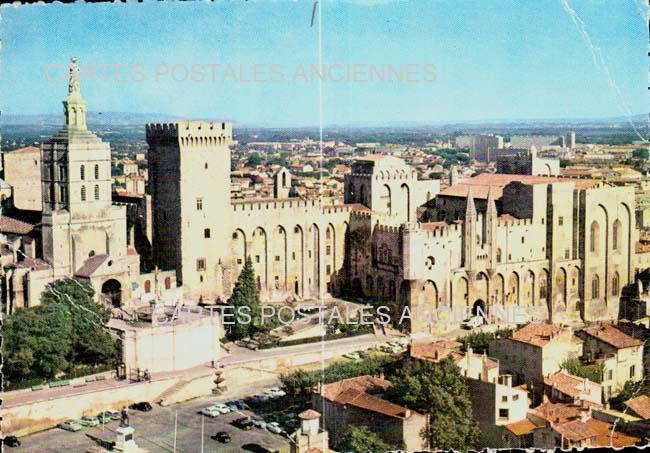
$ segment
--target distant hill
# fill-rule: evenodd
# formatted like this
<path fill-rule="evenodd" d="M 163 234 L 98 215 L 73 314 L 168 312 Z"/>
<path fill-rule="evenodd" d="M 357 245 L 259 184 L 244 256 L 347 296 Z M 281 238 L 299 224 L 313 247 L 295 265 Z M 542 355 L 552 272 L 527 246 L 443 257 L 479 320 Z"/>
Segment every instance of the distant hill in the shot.
<path fill-rule="evenodd" d="M 154 113 L 108 112 L 88 112 L 87 117 L 87 123 L 91 126 L 129 126 L 136 125 L 141 126 L 148 123 L 169 122 L 179 121 L 189 119 L 168 114 Z M 9 126 L 32 126 L 61 125 L 63 121 L 63 114 L 27 115 L 8 115 L 4 114 L 0 116 L 0 126 L 4 125 Z M 220 119 L 204 119 L 207 121 L 223 121 Z M 194 120 L 203 118 L 190 118 Z"/>

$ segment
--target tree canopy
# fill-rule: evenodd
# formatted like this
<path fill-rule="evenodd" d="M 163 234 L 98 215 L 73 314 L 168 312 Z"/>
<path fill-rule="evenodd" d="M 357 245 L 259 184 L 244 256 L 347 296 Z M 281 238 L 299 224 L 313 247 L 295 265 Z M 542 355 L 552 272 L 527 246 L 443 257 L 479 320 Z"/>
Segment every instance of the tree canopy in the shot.
<path fill-rule="evenodd" d="M 463 451 L 475 447 L 479 439 L 480 432 L 476 423 L 472 418 L 472 413 L 469 390 L 462 377 L 459 369 L 449 357 L 437 363 L 427 361 L 415 360 L 411 362 L 392 381 L 393 385 L 386 396 L 391 400 L 401 405 L 430 416 L 430 423 L 428 431 L 421 433 L 422 437 L 428 441 L 431 449 L 452 449 Z"/>
<path fill-rule="evenodd" d="M 110 318 L 110 310 L 94 302 L 94 290 L 87 284 L 71 279 L 56 280 L 47 286 L 41 297 L 41 305 L 19 310 L 6 318 L 3 330 L 5 359 L 4 368 L 9 385 L 17 384 L 23 381 L 44 381 L 83 367 L 114 366 L 119 359 L 119 345 L 109 332 L 106 324 Z"/>
<path fill-rule="evenodd" d="M 247 257 L 243 268 L 239 275 L 234 287 L 233 292 L 228 302 L 233 308 L 234 320 L 226 326 L 228 337 L 233 340 L 240 339 L 251 335 L 261 329 L 261 305 L 259 297 L 259 292 L 256 281 L 255 274 L 250 257 Z M 250 322 L 246 322 L 245 316 L 239 316 L 239 314 L 245 314 L 250 315 Z"/>
<path fill-rule="evenodd" d="M 565 369 L 568 373 L 579 377 L 588 379 L 593 382 L 600 383 L 603 381 L 604 365 L 602 362 L 597 362 L 593 364 L 585 364 L 578 358 L 568 358 L 561 364 L 561 368 Z"/>
<path fill-rule="evenodd" d="M 340 440 L 336 446 L 338 451 L 347 452 L 351 451 L 361 453 L 370 452 L 374 453 L 381 452 L 386 452 L 392 448 L 386 443 L 374 432 L 364 426 L 356 426 L 350 425 L 345 428 L 342 431 Z"/>

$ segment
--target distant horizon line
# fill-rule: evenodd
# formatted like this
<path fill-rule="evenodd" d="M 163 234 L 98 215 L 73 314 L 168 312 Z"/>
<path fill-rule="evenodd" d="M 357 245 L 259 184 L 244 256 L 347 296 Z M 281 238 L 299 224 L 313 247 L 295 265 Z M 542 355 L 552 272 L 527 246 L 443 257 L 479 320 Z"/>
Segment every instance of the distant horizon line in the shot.
<path fill-rule="evenodd" d="M 323 124 L 323 128 L 346 127 L 362 128 L 371 127 L 410 126 L 415 127 L 498 124 L 536 123 L 580 123 L 586 123 L 595 122 L 599 123 L 642 122 L 646 121 L 650 126 L 650 113 L 638 113 L 630 116 L 578 117 L 513 118 L 506 118 L 462 120 L 455 119 L 451 120 L 388 120 L 366 121 L 362 120 L 345 123 L 331 123 Z M 191 119 L 185 116 L 166 113 L 150 112 L 98 111 L 88 111 L 88 115 L 95 119 L 103 115 L 109 116 L 114 121 L 118 115 L 142 117 L 150 116 L 164 119 L 169 122 L 182 121 L 228 122 L 246 128 L 266 128 L 270 129 L 279 128 L 305 129 L 320 128 L 319 124 L 278 123 L 268 122 L 253 122 L 249 123 L 233 119 L 217 118 L 208 119 L 199 115 Z M 6 113 L 0 114 L 0 125 L 8 126 L 25 124 L 4 124 L 6 118 L 16 120 L 43 117 L 49 117 L 53 118 L 63 117 L 63 113 L 40 113 L 32 114 Z M 137 122 L 130 122 L 126 119 L 125 124 L 119 125 L 140 124 Z M 51 125 L 57 125 L 53 120 Z"/>

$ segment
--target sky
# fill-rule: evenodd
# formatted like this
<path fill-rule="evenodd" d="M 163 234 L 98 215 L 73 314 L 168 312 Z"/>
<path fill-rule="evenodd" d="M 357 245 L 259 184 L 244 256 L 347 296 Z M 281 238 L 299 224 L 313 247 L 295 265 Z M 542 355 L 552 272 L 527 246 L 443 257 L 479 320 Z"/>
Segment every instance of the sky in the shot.
<path fill-rule="evenodd" d="M 449 0 L 411 1 L 371 0 L 320 1 L 312 24 L 312 0 L 230 1 L 216 2 L 153 2 L 122 4 L 27 5 L 1 8 L 0 105 L 4 114 L 46 114 L 63 112 L 61 102 L 67 94 L 67 69 L 71 56 L 76 56 L 81 67 L 81 90 L 90 111 L 160 113 L 192 119 L 226 119 L 252 125 L 310 126 L 322 124 L 423 123 L 509 119 L 601 118 L 648 112 L 648 80 L 647 33 L 643 0 Z M 316 71 L 320 61 L 324 66 L 322 80 Z"/>

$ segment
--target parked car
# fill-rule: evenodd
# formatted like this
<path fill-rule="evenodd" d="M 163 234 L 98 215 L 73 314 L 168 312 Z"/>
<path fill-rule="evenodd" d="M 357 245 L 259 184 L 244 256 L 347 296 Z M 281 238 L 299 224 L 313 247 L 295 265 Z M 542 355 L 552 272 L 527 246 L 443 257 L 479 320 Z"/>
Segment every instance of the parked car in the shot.
<path fill-rule="evenodd" d="M 98 418 L 93 416 L 83 416 L 80 420 L 79 418 L 79 422 L 82 426 L 93 427 L 97 426 L 101 423 L 100 422 Z"/>
<path fill-rule="evenodd" d="M 482 316 L 477 315 L 466 319 L 462 321 L 460 327 L 466 329 L 472 329 L 480 326 L 484 324 L 484 320 Z"/>
<path fill-rule="evenodd" d="M 230 413 L 231 411 L 231 409 L 225 404 L 221 403 L 217 403 L 212 406 L 210 406 L 218 410 L 220 413 L 225 414 Z"/>
<path fill-rule="evenodd" d="M 100 424 L 105 424 L 110 422 L 113 420 L 110 413 L 108 412 L 102 412 L 97 415 L 97 419 L 99 420 Z"/>
<path fill-rule="evenodd" d="M 218 409 L 213 406 L 212 406 L 205 408 L 198 412 L 201 414 L 208 417 L 215 418 L 222 414 L 221 413 Z"/>
<path fill-rule="evenodd" d="M 68 420 L 64 422 L 63 422 L 58 425 L 57 426 L 61 429 L 68 431 L 75 432 L 79 431 L 82 429 L 82 425 L 76 420 Z"/>
<path fill-rule="evenodd" d="M 152 407 L 150 403 L 146 402 L 137 402 L 139 403 L 135 403 L 128 407 L 131 409 L 137 410 L 143 412 L 147 412 L 152 410 Z"/>
<path fill-rule="evenodd" d="M 271 422 L 266 424 L 266 429 L 271 432 L 277 434 L 278 434 L 282 433 L 283 429 L 280 426 L 278 422 Z"/>
<path fill-rule="evenodd" d="M 242 417 L 233 421 L 232 424 L 237 427 L 243 430 L 247 431 L 252 429 L 254 425 L 253 421 L 248 417 Z"/>
<path fill-rule="evenodd" d="M 10 447 L 17 447 L 21 445 L 21 443 L 16 436 L 10 435 L 9 436 L 5 436 L 3 440 L 3 444 Z"/>
<path fill-rule="evenodd" d="M 221 431 L 217 433 L 211 438 L 222 443 L 230 443 L 232 439 L 230 435 L 224 431 Z"/>
<path fill-rule="evenodd" d="M 264 420 L 257 418 L 253 418 L 252 421 L 254 426 L 258 428 L 265 429 L 266 429 L 266 423 Z"/>
<path fill-rule="evenodd" d="M 343 355 L 343 357 L 353 360 L 360 360 L 361 358 L 360 354 L 356 352 L 351 352 Z"/>
<path fill-rule="evenodd" d="M 240 408 L 236 401 L 230 401 L 225 403 L 226 406 L 232 410 L 230 411 L 235 411 L 240 410 Z"/>
<path fill-rule="evenodd" d="M 286 392 L 277 387 L 273 387 L 275 388 L 268 389 L 263 392 L 267 395 L 268 395 L 273 398 L 281 397 L 286 395 Z"/>
<path fill-rule="evenodd" d="M 108 414 L 109 414 L 112 419 L 115 420 L 120 420 L 121 418 L 121 414 L 119 411 L 113 410 L 108 410 L 103 413 Z"/>

